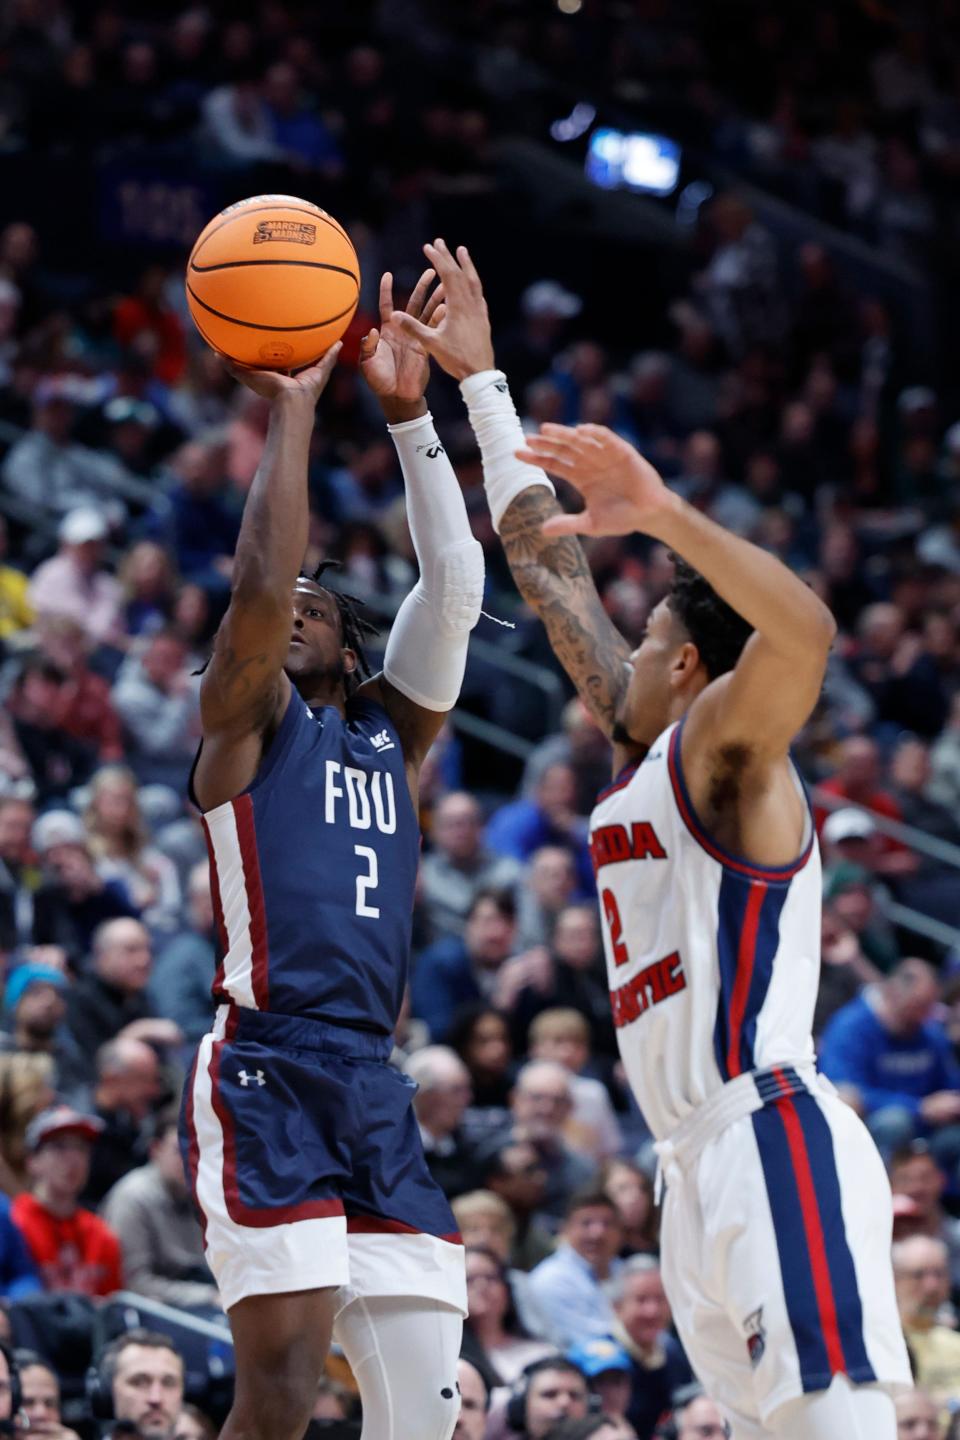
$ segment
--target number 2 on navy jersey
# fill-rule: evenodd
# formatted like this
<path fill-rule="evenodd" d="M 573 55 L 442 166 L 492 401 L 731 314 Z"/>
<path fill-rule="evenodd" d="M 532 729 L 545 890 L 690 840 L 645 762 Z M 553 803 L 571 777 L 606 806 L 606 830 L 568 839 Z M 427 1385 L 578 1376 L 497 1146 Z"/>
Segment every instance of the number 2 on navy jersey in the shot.
<path fill-rule="evenodd" d="M 365 874 L 358 874 L 356 881 L 356 915 L 380 919 L 380 908 L 367 903 L 367 894 L 378 886 L 379 879 L 377 855 L 374 849 L 368 846 L 356 844 L 353 851 L 357 857 L 366 862 L 367 870 Z"/>
<path fill-rule="evenodd" d="M 605 915 L 609 926 L 615 965 L 619 967 L 627 963 L 629 957 L 626 947 L 622 940 L 622 924 L 616 899 L 611 889 L 604 889 L 602 893 L 602 901 Z"/>

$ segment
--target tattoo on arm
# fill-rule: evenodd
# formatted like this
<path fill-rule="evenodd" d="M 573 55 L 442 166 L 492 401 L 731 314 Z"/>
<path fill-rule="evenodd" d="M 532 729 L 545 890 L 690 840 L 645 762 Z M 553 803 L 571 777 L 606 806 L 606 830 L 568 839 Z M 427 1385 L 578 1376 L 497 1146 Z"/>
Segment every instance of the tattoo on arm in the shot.
<path fill-rule="evenodd" d="M 573 537 L 552 538 L 542 534 L 543 521 L 562 510 L 555 498 L 541 485 L 522 492 L 508 507 L 501 522 L 500 537 L 519 592 L 546 626 L 552 648 L 583 699 L 605 732 L 611 734 L 617 710 L 630 678 L 626 666 L 631 649 L 605 612 L 580 543 Z"/>

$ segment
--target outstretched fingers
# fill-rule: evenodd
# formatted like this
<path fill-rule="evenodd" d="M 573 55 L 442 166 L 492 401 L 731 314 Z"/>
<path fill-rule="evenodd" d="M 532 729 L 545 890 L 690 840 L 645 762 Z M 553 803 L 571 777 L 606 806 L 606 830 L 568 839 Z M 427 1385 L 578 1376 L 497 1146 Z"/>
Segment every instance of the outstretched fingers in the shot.
<path fill-rule="evenodd" d="M 407 313 L 427 323 L 429 317 L 423 313 L 427 303 L 431 284 L 436 277 L 436 271 L 430 266 L 421 275 L 410 296 L 406 309 Z"/>
<path fill-rule="evenodd" d="M 438 312 L 442 310 L 444 297 L 443 283 L 437 285 L 419 314 L 419 318 L 424 325 L 436 325 Z"/>
<path fill-rule="evenodd" d="M 394 311 L 393 298 L 393 272 L 386 271 L 381 278 L 379 292 L 379 306 L 381 326 L 386 325 Z"/>

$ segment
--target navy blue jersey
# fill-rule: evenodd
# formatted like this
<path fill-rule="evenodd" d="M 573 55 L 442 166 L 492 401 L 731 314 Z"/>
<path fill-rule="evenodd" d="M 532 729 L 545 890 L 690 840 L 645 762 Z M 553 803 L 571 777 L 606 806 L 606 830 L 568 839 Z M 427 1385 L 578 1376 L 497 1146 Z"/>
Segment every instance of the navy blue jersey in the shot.
<path fill-rule="evenodd" d="M 419 829 L 407 784 L 400 742 L 385 710 L 373 701 L 350 700 L 345 719 L 334 706 L 311 711 L 295 689 L 278 731 L 251 785 L 238 797 L 203 815 L 211 863 L 211 889 L 224 954 L 212 988 L 215 1000 L 258 1010 L 310 1018 L 387 1034 L 394 1030 L 407 977 L 414 892 L 419 855 Z"/>

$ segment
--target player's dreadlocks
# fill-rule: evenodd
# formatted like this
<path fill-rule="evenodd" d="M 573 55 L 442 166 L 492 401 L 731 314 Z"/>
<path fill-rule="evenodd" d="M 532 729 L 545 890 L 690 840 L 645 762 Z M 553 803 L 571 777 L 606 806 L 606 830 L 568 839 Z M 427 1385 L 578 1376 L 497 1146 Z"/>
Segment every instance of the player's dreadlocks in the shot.
<path fill-rule="evenodd" d="M 357 667 L 352 673 L 345 676 L 345 687 L 348 695 L 373 673 L 364 646 L 365 639 L 378 635 L 378 628 L 361 613 L 362 602 L 356 597 L 346 592 L 323 585 L 322 577 L 328 569 L 340 569 L 340 562 L 330 558 L 320 562 L 312 574 L 301 571 L 301 577 L 321 586 L 335 600 L 340 622 L 341 634 L 344 646 L 353 650 L 357 656 Z"/>
<path fill-rule="evenodd" d="M 694 644 L 711 680 L 734 668 L 753 629 L 729 604 L 722 599 L 704 577 L 680 557 L 674 553 L 675 577 L 668 598 L 669 607 L 684 626 Z"/>

